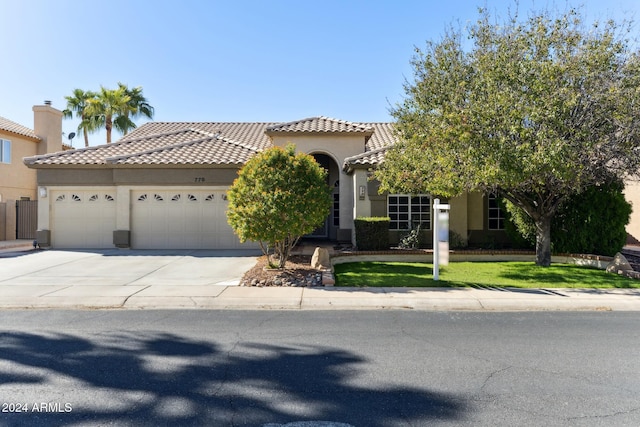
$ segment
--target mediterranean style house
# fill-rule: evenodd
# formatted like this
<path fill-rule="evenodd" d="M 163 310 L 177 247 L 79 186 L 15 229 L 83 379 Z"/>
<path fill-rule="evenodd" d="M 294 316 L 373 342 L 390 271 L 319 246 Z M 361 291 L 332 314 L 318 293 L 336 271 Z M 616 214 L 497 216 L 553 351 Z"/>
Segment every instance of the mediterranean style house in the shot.
<path fill-rule="evenodd" d="M 313 117 L 286 123 L 223 123 L 153 122 L 144 124 L 116 143 L 24 158 L 24 164 L 37 172 L 40 201 L 38 209 L 38 242 L 43 247 L 66 248 L 207 249 L 255 248 L 252 242 L 241 244 L 226 220 L 226 193 L 244 162 L 265 148 L 293 143 L 298 151 L 310 154 L 328 171 L 328 181 L 333 193 L 333 206 L 323 226 L 314 231 L 309 237 L 354 243 L 354 217 L 389 216 L 391 242 L 397 242 L 400 236 L 419 223 L 428 236 L 431 225 L 431 196 L 379 194 L 376 182 L 370 180 L 371 169 L 384 159 L 386 149 L 395 142 L 392 123 L 356 123 L 324 117 Z M 449 200 L 451 207 L 450 228 L 472 244 L 504 239 L 504 222 L 496 202 L 478 193 L 471 193 Z"/>
<path fill-rule="evenodd" d="M 37 242 L 43 247 L 66 248 L 203 249 L 228 249 L 255 248 L 255 242 L 240 243 L 226 220 L 226 193 L 244 162 L 265 148 L 293 143 L 298 151 L 310 154 L 328 171 L 328 181 L 333 193 L 333 206 L 324 224 L 307 237 L 357 244 L 354 234 L 354 218 L 387 215 L 390 219 L 390 239 L 393 244 L 412 227 L 421 224 L 426 242 L 430 242 L 432 223 L 432 199 L 429 195 L 379 194 L 377 182 L 371 180 L 371 172 L 384 158 L 386 151 L 395 141 L 392 123 L 356 123 L 324 117 L 313 117 L 285 123 L 152 122 L 142 125 L 116 143 L 24 158 L 24 164 L 37 172 L 39 201 Z M 450 229 L 469 245 L 490 246 L 505 242 L 504 218 L 495 198 L 478 193 L 469 193 L 446 201 L 451 205 Z"/>
<path fill-rule="evenodd" d="M 12 240 L 16 238 L 17 222 L 16 212 L 17 210 L 16 201 L 35 201 L 37 197 L 37 186 L 36 171 L 24 166 L 23 158 L 62 150 L 62 112 L 52 107 L 50 102 L 45 101 L 45 105 L 38 105 L 33 107 L 34 117 L 34 128 L 31 129 L 0 116 L 0 240 Z"/>

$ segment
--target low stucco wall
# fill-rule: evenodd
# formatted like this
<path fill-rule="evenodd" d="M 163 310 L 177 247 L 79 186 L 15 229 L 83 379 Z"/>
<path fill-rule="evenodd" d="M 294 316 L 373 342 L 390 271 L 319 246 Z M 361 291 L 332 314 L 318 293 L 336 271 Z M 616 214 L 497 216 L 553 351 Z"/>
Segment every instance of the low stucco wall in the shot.
<path fill-rule="evenodd" d="M 331 256 L 332 265 L 354 262 L 420 262 L 433 263 L 433 253 L 429 250 L 423 251 L 368 251 L 344 253 L 338 253 Z M 512 261 L 535 262 L 535 253 L 526 251 L 451 251 L 449 257 L 450 262 L 489 262 Z M 552 256 L 552 263 L 573 264 L 601 269 L 605 269 L 612 258 L 603 256 L 566 254 Z"/>

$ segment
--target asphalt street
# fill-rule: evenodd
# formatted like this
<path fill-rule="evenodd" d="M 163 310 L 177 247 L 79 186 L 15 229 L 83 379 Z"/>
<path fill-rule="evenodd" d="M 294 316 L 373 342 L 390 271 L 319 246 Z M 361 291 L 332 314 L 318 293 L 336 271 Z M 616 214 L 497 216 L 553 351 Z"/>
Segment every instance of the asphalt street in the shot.
<path fill-rule="evenodd" d="M 640 426 L 640 317 L 634 312 L 530 312 L 508 313 L 470 312 L 366 311 L 104 310 L 2 310 L 0 320 L 0 426 L 34 425 L 79 426 L 111 425 L 310 426 L 612 426 Z"/>

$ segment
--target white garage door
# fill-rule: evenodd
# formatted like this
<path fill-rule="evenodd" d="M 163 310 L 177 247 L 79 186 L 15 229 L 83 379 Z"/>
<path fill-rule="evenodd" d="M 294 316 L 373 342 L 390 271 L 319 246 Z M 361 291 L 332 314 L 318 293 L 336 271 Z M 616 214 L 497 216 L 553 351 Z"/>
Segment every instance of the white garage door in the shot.
<path fill-rule="evenodd" d="M 225 191 L 201 190 L 136 190 L 131 193 L 131 243 L 133 248 L 140 249 L 240 249 L 257 247 L 252 243 L 241 244 L 226 220 L 227 199 Z"/>
<path fill-rule="evenodd" d="M 113 233 L 115 229 L 116 197 L 115 191 L 93 190 L 71 190 L 67 191 L 52 191 L 50 195 L 52 199 L 52 224 L 51 229 L 52 246 L 56 248 L 113 248 Z"/>

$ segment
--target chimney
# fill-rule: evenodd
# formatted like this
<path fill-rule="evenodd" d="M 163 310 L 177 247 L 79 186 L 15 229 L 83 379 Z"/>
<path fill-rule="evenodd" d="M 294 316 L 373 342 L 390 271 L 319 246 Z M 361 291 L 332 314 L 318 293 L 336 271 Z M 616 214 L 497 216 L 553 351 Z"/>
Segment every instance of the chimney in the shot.
<path fill-rule="evenodd" d="M 34 117 L 34 133 L 43 140 L 39 143 L 38 154 L 43 154 L 55 152 L 62 150 L 62 112 L 52 107 L 50 100 L 45 100 L 43 105 L 37 105 L 33 107 Z"/>

